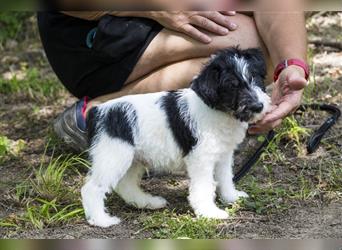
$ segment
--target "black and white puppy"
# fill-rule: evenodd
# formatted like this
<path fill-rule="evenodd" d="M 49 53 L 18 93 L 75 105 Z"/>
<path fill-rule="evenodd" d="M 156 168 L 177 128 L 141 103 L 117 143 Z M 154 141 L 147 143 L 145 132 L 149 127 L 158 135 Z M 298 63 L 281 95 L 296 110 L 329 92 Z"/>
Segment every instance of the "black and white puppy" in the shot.
<path fill-rule="evenodd" d="M 215 203 L 216 188 L 222 200 L 228 203 L 234 202 L 240 197 L 247 197 L 246 193 L 235 189 L 232 168 L 234 151 L 245 137 L 248 124 L 261 119 L 269 107 L 270 99 L 265 93 L 263 83 L 266 72 L 265 65 L 261 51 L 257 49 L 241 50 L 234 48 L 221 51 L 216 54 L 193 81 L 190 88 L 176 91 L 128 96 L 108 101 L 90 110 L 88 117 L 88 127 L 91 146 L 90 153 L 92 169 L 82 189 L 82 200 L 87 220 L 90 224 L 102 227 L 108 227 L 120 222 L 119 218 L 110 216 L 105 210 L 104 202 L 106 194 L 114 190 L 128 203 L 140 208 L 158 209 L 166 206 L 167 202 L 164 198 L 150 195 L 140 188 L 141 178 L 146 168 L 154 168 L 160 170 L 178 170 L 185 167 L 190 178 L 189 201 L 197 216 L 211 218 L 224 219 L 229 216 L 225 211 L 218 208 Z"/>

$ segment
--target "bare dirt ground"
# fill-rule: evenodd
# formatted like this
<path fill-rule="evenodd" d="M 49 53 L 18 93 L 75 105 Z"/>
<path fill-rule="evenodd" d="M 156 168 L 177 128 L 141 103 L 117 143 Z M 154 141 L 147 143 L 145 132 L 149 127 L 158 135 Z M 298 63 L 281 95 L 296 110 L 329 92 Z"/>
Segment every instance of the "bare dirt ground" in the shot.
<path fill-rule="evenodd" d="M 36 195 L 31 189 L 24 194 L 20 191 L 20 185 L 35 180 L 39 167 L 48 165 L 52 158 L 73 153 L 53 136 L 51 125 L 54 118 L 75 100 L 63 89 L 55 78 L 47 62 L 36 33 L 34 28 L 30 37 L 19 42 L 14 40 L 5 44 L 0 50 L 0 136 L 8 138 L 13 149 L 18 152 L 5 153 L 0 160 L 0 237 L 5 238 L 134 238 L 177 238 L 181 237 L 202 238 L 342 238 L 342 123 L 341 119 L 327 134 L 319 150 L 312 155 L 308 155 L 305 151 L 306 136 L 300 135 L 298 144 L 292 143 L 297 127 L 289 125 L 284 128 L 295 131 L 282 136 L 239 185 L 250 194 L 250 198 L 228 208 L 233 217 L 226 221 L 215 222 L 213 227 L 207 228 L 205 224 L 191 219 L 188 224 L 188 216 L 194 217 L 186 200 L 188 179 L 183 175 L 146 177 L 142 186 L 152 193 L 161 194 L 170 202 L 166 210 L 154 212 L 134 209 L 114 195 L 108 203 L 109 211 L 121 217 L 123 221 L 120 225 L 107 229 L 101 229 L 89 226 L 81 215 L 69 220 L 47 223 L 45 218 L 39 218 L 44 222 L 41 228 L 34 225 L 32 217 L 28 215 L 29 207 L 37 202 Z M 330 103 L 342 108 L 342 50 L 318 44 L 309 46 L 309 54 L 312 65 L 311 87 L 307 90 L 304 101 L 310 103 Z M 324 40 L 334 39 L 341 42 L 342 13 L 326 13 L 308 19 L 309 39 L 324 38 Z M 327 116 L 325 113 L 311 111 L 296 117 L 302 127 L 315 130 Z M 76 194 L 88 169 L 79 166 L 77 173 L 70 171 L 63 185 L 75 187 Z M 47 91 L 33 85 L 17 90 L 8 88 L 8 83 L 13 84 L 13 76 L 18 78 L 19 86 L 29 85 L 25 82 L 35 81 L 39 84 L 47 86 Z M 256 144 L 256 137 L 246 142 L 250 149 L 243 151 L 252 152 Z M 244 161 L 246 155 L 239 153 L 237 157 L 237 165 Z M 38 74 L 30 78 L 29 73 L 34 69 L 38 69 Z M 36 23 L 31 18 L 32 26 Z M 79 203 L 79 196 L 74 200 Z M 62 202 L 60 206 L 68 206 Z"/>

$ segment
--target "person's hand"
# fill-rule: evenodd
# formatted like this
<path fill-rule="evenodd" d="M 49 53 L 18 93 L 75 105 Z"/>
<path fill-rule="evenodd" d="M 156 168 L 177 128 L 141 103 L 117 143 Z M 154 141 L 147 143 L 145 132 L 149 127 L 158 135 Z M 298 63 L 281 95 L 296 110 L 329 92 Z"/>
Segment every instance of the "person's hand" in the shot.
<path fill-rule="evenodd" d="M 277 82 L 274 83 L 274 87 L 271 98 L 272 102 L 272 108 L 261 121 L 250 127 L 248 131 L 251 134 L 255 134 L 264 133 L 280 125 L 283 118 L 284 118 L 296 110 L 300 105 L 304 87 L 307 86 L 307 82 L 305 78 L 305 74 L 304 70 L 300 67 L 292 65 L 282 71 Z"/>
<path fill-rule="evenodd" d="M 204 43 L 210 43 L 212 40 L 209 35 L 201 30 L 205 30 L 213 34 L 218 35 L 227 35 L 230 31 L 234 30 L 238 27 L 235 23 L 231 22 L 229 16 L 232 16 L 236 14 L 234 11 L 171 11 L 158 11 L 152 13 L 150 17 L 165 27 L 172 30 L 184 33 L 197 40 Z"/>

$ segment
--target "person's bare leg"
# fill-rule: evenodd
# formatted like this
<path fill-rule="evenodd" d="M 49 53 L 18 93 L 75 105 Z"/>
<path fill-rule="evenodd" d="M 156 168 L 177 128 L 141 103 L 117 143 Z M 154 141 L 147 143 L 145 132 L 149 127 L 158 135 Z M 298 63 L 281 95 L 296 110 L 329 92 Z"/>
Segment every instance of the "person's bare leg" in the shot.
<path fill-rule="evenodd" d="M 242 14 L 238 14 L 230 18 L 239 25 L 238 29 L 229 33 L 225 36 L 208 35 L 212 36 L 212 42 L 209 44 L 204 44 L 193 39 L 184 34 L 173 31 L 164 28 L 153 40 L 148 47 L 138 62 L 126 83 L 130 83 L 155 70 L 161 67 L 172 63 L 200 57 L 208 57 L 218 50 L 234 46 L 238 46 L 242 49 L 260 47 L 264 47 L 260 38 L 253 18 Z"/>
<path fill-rule="evenodd" d="M 172 90 L 189 87 L 189 85 L 195 75 L 197 75 L 203 66 L 210 58 L 196 58 L 180 62 L 165 66 L 158 70 L 149 74 L 138 80 L 132 83 L 125 85 L 123 89 L 117 92 L 102 96 L 95 99 L 90 102 L 88 106 L 88 110 L 92 107 L 111 99 L 118 98 L 122 96 L 143 93 L 149 93 L 161 91 L 165 91 Z"/>

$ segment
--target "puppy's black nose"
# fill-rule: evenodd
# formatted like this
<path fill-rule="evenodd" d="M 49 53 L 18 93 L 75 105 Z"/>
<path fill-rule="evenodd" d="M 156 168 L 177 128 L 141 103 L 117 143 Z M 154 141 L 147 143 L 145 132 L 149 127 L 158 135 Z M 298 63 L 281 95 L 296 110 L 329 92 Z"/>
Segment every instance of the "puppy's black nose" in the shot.
<path fill-rule="evenodd" d="M 263 107 L 263 103 L 259 102 L 254 104 L 250 107 L 250 109 L 251 111 L 256 113 L 260 113 L 262 111 L 264 106 Z"/>

